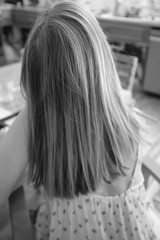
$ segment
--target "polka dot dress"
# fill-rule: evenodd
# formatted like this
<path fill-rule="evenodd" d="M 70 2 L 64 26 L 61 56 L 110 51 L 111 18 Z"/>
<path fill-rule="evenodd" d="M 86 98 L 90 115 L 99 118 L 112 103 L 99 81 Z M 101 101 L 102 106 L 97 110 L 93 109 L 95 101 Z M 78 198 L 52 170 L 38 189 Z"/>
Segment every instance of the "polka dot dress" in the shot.
<path fill-rule="evenodd" d="M 49 206 L 45 202 L 40 208 L 37 218 L 36 228 L 37 240 L 102 240 L 150 240 L 157 239 L 152 231 L 150 223 L 147 215 L 145 199 L 145 190 L 144 189 L 143 182 L 131 188 L 121 195 L 112 197 L 106 197 L 94 195 L 80 196 L 70 200 L 54 199 L 51 205 L 52 211 L 49 211 Z"/>

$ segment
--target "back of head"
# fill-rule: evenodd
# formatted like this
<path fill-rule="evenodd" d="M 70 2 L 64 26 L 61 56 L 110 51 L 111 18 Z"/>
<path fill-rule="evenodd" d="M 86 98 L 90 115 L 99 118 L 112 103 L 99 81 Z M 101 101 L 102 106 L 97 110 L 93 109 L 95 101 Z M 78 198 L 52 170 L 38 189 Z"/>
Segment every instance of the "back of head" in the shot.
<path fill-rule="evenodd" d="M 60 1 L 54 4 L 44 11 L 38 18 L 29 36 L 25 49 L 22 68 L 21 83 L 27 99 L 29 122 L 29 171 L 31 179 L 36 186 L 43 185 L 50 197 L 56 196 L 61 197 L 72 197 L 79 194 L 85 194 L 91 191 L 95 191 L 103 181 L 111 181 L 119 175 L 123 174 L 124 163 L 123 158 L 125 154 L 129 156 L 134 150 L 134 146 L 138 141 L 138 136 L 139 126 L 134 116 L 124 103 L 121 94 L 121 89 L 110 47 L 103 32 L 94 16 L 78 3 Z"/>

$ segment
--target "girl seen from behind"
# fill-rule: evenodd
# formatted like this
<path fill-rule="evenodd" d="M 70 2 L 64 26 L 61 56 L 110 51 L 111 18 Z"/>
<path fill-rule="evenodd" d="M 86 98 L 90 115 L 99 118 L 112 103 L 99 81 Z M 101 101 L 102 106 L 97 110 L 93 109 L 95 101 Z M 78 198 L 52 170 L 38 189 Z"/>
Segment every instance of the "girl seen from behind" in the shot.
<path fill-rule="evenodd" d="M 13 155 L 13 159 L 8 158 L 8 165 L 15 163 L 19 167 L 14 169 L 12 180 L 8 180 L 7 190 L 3 189 L 4 198 L 8 196 L 20 179 L 27 165 L 29 169 L 29 180 L 36 188 L 43 186 L 45 194 L 43 203 L 38 212 L 36 224 L 36 231 L 37 239 L 63 240 L 98 239 L 135 239 L 139 240 L 148 239 L 155 239 L 146 213 L 145 195 L 141 170 L 139 147 L 141 140 L 141 123 L 135 109 L 125 103 L 111 50 L 105 35 L 94 16 L 81 5 L 77 3 L 60 1 L 54 4 L 44 11 L 38 18 L 30 33 L 25 49 L 22 66 L 21 84 L 26 100 L 26 108 L 19 116 L 9 131 L 1 146 L 3 157 L 7 156 L 6 144 L 16 133 L 22 145 L 20 151 Z M 12 146 L 14 153 L 17 146 Z"/>

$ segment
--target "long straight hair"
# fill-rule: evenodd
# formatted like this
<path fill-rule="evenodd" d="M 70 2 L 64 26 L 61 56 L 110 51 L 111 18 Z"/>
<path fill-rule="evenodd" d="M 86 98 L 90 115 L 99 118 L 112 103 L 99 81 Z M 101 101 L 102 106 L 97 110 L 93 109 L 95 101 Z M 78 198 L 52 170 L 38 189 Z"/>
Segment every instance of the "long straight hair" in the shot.
<path fill-rule="evenodd" d="M 22 66 L 21 81 L 21 86 L 26 95 L 28 110 L 28 125 L 29 137 L 28 141 L 29 161 L 29 176 L 35 187 L 43 185 L 49 197 L 71 198 L 77 195 L 96 191 L 103 181 L 111 182 L 118 176 L 125 174 L 124 156 L 130 156 L 135 154 L 135 147 L 139 141 L 139 124 L 133 110 L 126 105 L 122 96 L 122 91 L 116 69 L 111 50 L 105 35 L 94 16 L 81 5 L 76 3 L 66 2 L 58 2 L 43 11 L 36 21 L 31 31 L 25 48 Z"/>

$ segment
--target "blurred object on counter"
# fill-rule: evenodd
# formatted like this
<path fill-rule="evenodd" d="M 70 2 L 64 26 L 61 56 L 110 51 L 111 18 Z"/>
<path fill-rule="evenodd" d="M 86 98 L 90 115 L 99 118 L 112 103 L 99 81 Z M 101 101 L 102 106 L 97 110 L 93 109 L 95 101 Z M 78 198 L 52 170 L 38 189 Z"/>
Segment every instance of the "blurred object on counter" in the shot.
<path fill-rule="evenodd" d="M 158 0 L 148 0 L 147 3 L 146 7 L 144 7 L 141 11 L 141 17 L 145 18 L 149 18 L 149 19 L 151 18 L 153 20 L 157 18 L 160 19 L 160 1 Z"/>
<path fill-rule="evenodd" d="M 39 0 L 30 0 L 29 3 L 30 1 L 31 5 L 37 5 L 39 2 Z M 44 1 L 45 3 L 45 0 Z"/>
<path fill-rule="evenodd" d="M 140 0 L 142 1 L 136 0 L 129 0 L 131 1 L 126 0 L 122 0 L 123 4 L 121 4 L 121 8 L 122 6 L 125 10 L 122 16 L 129 17 L 136 17 L 147 18 L 151 18 L 155 15 L 160 17 L 160 1 L 158 0 Z"/>
<path fill-rule="evenodd" d="M 85 4 L 95 15 L 108 14 L 114 15 L 114 11 L 117 0 L 97 0 L 99 1 L 95 0 L 81 0 L 81 2 Z"/>
<path fill-rule="evenodd" d="M 3 3 L 14 4 L 16 5 L 20 3 L 22 6 L 23 4 L 23 0 L 2 0 L 5 2 Z"/>
<path fill-rule="evenodd" d="M 92 0 L 89 1 L 85 0 L 81 0 L 86 3 L 91 6 L 90 7 L 92 11 L 98 13 L 98 15 L 103 14 L 105 13 L 106 15 L 110 14 L 111 15 L 126 17 L 136 18 L 138 17 L 145 18 L 149 18 L 154 19 L 159 17 L 160 19 L 160 1 L 158 0 L 128 0 L 113 0 L 115 1 L 107 0 L 98 0 L 100 1 Z"/>

